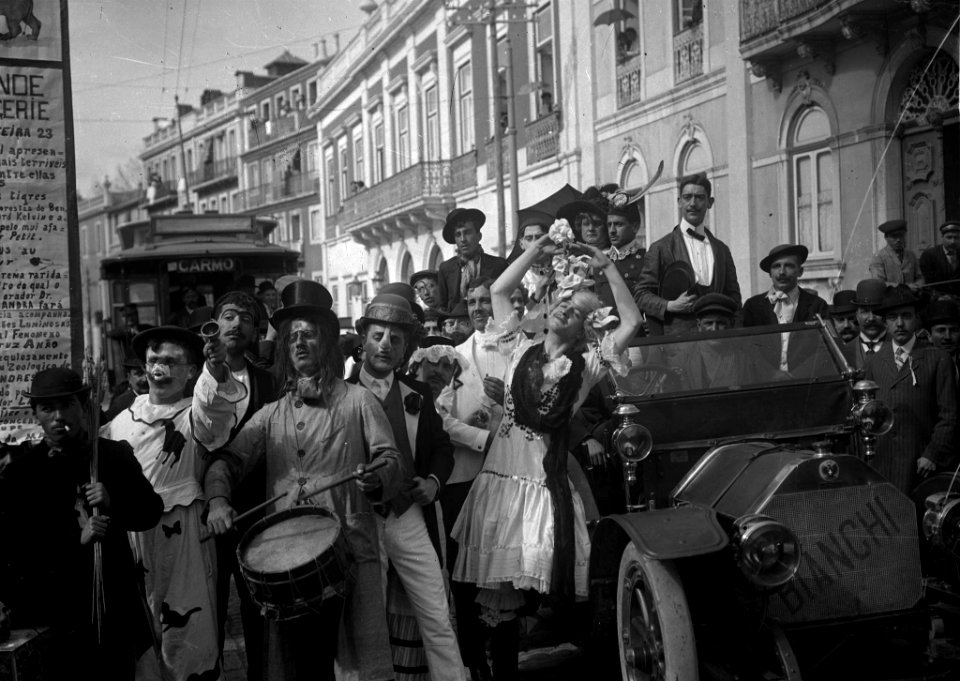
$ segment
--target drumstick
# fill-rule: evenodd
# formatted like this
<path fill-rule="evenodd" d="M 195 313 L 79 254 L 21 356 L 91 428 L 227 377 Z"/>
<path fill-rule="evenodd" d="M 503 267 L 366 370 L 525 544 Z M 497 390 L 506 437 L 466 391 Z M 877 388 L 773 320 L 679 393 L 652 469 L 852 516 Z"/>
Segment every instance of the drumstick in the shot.
<path fill-rule="evenodd" d="M 234 524 L 238 523 L 243 520 L 284 498 L 292 491 L 288 490 L 236 516 L 233 520 Z M 301 500 L 307 499 L 316 495 L 360 477 L 359 473 L 355 471 L 321 487 L 302 497 Z M 381 458 L 364 467 L 364 472 L 368 472 L 376 470 L 386 465 L 387 459 Z M 209 534 L 201 539 L 201 543 L 215 535 Z"/>

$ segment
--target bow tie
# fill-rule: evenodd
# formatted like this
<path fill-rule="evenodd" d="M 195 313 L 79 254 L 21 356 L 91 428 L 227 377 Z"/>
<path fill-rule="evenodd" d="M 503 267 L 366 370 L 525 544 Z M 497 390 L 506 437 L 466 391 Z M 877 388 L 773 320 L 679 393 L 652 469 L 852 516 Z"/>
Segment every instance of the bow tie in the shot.
<path fill-rule="evenodd" d="M 883 341 L 882 340 L 872 341 L 865 341 L 861 340 L 862 345 L 865 347 L 867 352 L 873 353 L 878 351 L 882 345 Z"/>
<path fill-rule="evenodd" d="M 768 297 L 771 303 L 784 302 L 789 300 L 788 294 L 782 291 L 773 291 L 768 294 Z"/>
<path fill-rule="evenodd" d="M 318 377 L 309 377 L 305 378 L 301 377 L 295 381 L 291 380 L 287 382 L 286 390 L 293 393 L 297 397 L 304 400 L 321 400 L 321 395 Z"/>
<path fill-rule="evenodd" d="M 700 241 L 704 241 L 706 237 L 704 234 L 700 234 L 695 230 L 691 228 L 686 229 L 687 234 L 696 239 Z"/>

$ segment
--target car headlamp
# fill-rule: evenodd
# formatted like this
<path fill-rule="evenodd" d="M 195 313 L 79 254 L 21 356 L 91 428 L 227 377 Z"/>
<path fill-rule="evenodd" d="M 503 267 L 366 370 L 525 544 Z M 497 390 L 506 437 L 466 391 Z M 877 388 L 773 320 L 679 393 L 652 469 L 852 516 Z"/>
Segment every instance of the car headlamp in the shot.
<path fill-rule="evenodd" d="M 922 527 L 925 537 L 932 544 L 960 557 L 960 495 L 943 491 L 926 496 Z"/>
<path fill-rule="evenodd" d="M 743 516 L 735 521 L 733 544 L 736 560 L 742 572 L 754 585 L 767 589 L 779 587 L 790 581 L 796 573 L 800 564 L 801 552 L 799 541 L 793 531 L 783 524 L 767 516 L 759 515 Z"/>
<path fill-rule="evenodd" d="M 650 455 L 653 444 L 651 432 L 637 421 L 639 411 L 635 405 L 621 404 L 613 411 L 618 423 L 611 436 L 611 444 L 615 452 L 623 461 L 627 481 L 633 483 L 636 479 L 636 466 Z"/>
<path fill-rule="evenodd" d="M 863 433 L 875 436 L 883 435 L 891 430 L 893 424 L 894 416 L 891 408 L 881 401 L 876 399 L 872 399 L 857 405 L 855 411 L 856 421 Z"/>

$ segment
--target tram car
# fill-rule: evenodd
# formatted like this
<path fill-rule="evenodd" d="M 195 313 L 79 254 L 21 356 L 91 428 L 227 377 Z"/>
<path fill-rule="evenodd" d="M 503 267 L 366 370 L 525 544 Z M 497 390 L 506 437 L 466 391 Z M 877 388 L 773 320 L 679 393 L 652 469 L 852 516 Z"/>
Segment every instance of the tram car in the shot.
<path fill-rule="evenodd" d="M 954 627 L 957 564 L 954 552 L 960 540 L 960 492 L 949 474 L 930 481 L 911 499 L 869 466 L 876 442 L 892 426 L 892 411 L 876 398 L 877 386 L 847 364 L 831 328 L 815 323 L 637 340 L 630 374 L 617 383 L 605 442 L 621 495 L 619 511 L 600 517 L 593 528 L 590 567 L 592 638 L 595 658 L 610 662 L 609 678 L 682 680 L 711 679 L 959 679 L 957 667 L 931 653 L 933 634 Z M 809 351 L 803 363 L 788 372 L 763 367 L 760 360 L 785 331 Z M 707 355 L 714 362 L 735 362 L 725 380 L 712 380 L 696 367 Z"/>
<path fill-rule="evenodd" d="M 201 309 L 211 307 L 218 297 L 229 290 L 244 286 L 252 293 L 259 282 L 297 273 L 301 255 L 296 251 L 270 242 L 269 237 L 278 224 L 273 219 L 248 215 L 179 212 L 166 215 L 157 215 L 118 227 L 122 249 L 101 260 L 101 278 L 109 282 L 110 313 L 104 324 L 107 337 L 123 340 L 125 330 L 135 325 L 148 326 L 174 323 L 186 326 L 182 312 L 184 296 L 190 291 L 196 293 L 196 305 Z M 109 349 L 108 364 L 115 372 L 123 361 L 124 343 L 108 342 L 104 346 Z"/>

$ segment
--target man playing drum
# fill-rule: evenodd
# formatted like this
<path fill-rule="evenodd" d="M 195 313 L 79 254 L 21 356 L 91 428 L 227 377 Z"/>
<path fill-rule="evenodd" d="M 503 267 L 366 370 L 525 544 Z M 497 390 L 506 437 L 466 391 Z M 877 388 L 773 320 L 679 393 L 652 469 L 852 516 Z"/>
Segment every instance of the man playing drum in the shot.
<path fill-rule="evenodd" d="M 343 382 L 343 360 L 337 340 L 340 329 L 329 292 L 319 283 L 302 280 L 287 286 L 282 293 L 283 307 L 274 314 L 270 323 L 278 328 L 279 367 L 287 381 L 285 397 L 260 409 L 212 463 L 205 480 L 210 505 L 208 524 L 218 535 L 232 528 L 234 513 L 229 501 L 234 484 L 264 456 L 266 460 L 266 482 L 269 497 L 287 493 L 275 506 L 284 510 L 337 478 L 359 469 L 358 484 L 339 485 L 308 498 L 339 517 L 352 560 L 345 596 L 331 595 L 312 605 L 305 614 L 282 603 L 272 604 L 279 615 L 267 623 L 266 664 L 268 678 L 334 679 L 334 657 L 344 670 L 358 672 L 361 681 L 394 678 L 385 614 L 374 503 L 391 501 L 412 472 L 404 470 L 387 417 L 376 398 L 366 389 Z M 375 471 L 365 471 L 365 466 L 379 458 L 386 462 Z M 290 545 L 287 554 L 302 553 L 307 547 Z M 244 546 L 251 543 L 245 536 L 240 549 L 241 567 L 244 562 Z M 293 532 L 288 541 L 297 542 Z"/>

